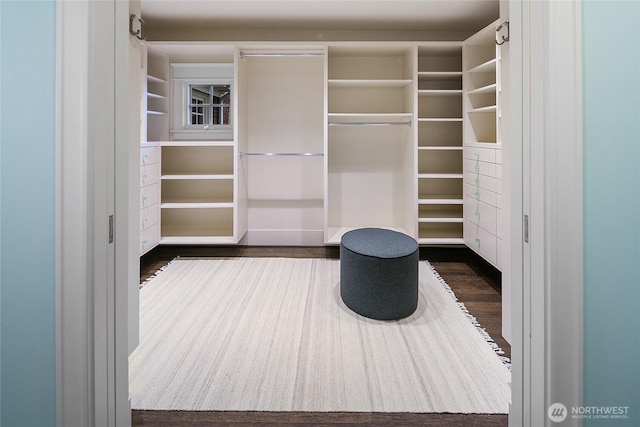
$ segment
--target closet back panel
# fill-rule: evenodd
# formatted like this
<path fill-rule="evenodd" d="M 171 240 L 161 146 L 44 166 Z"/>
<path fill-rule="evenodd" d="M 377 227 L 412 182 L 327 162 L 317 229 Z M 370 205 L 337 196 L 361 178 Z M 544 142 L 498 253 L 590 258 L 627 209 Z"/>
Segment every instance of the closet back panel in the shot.
<path fill-rule="evenodd" d="M 413 199 L 407 177 L 413 174 L 413 169 L 407 166 L 408 152 L 413 149 L 410 137 L 411 130 L 407 127 L 335 127 L 330 128 L 328 169 L 329 203 L 328 227 L 385 227 L 411 229 L 407 221 L 406 213 L 412 203 Z"/>
<path fill-rule="evenodd" d="M 246 86 L 243 90 L 247 91 L 245 118 L 247 147 L 248 153 L 322 153 L 324 142 L 324 110 L 325 70 L 323 57 L 244 57 L 238 66 L 246 68 Z M 242 159 L 247 179 L 248 211 L 248 229 L 247 244 L 323 244 L 323 157 L 287 156 L 249 156 Z"/>

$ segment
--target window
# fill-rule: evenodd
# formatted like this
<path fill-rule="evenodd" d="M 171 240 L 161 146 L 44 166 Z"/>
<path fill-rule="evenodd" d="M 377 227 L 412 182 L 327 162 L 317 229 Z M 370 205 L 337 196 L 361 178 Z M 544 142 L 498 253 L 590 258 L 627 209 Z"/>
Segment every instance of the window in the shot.
<path fill-rule="evenodd" d="M 189 87 L 189 96 L 190 102 L 188 106 L 190 121 L 189 125 L 202 125 L 207 126 L 226 125 L 230 125 L 230 110 L 231 86 L 224 84 L 212 84 L 208 85 L 196 84 L 191 84 Z"/>
<path fill-rule="evenodd" d="M 235 72 L 233 63 L 171 63 L 173 84 L 171 118 L 172 123 L 170 130 L 173 140 L 231 140 L 234 136 L 234 102 Z"/>

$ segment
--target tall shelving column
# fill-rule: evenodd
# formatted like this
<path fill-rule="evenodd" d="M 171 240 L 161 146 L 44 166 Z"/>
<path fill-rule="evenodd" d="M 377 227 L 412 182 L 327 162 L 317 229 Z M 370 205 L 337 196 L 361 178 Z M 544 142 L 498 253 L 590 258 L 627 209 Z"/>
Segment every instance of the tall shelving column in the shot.
<path fill-rule="evenodd" d="M 151 47 L 147 47 L 144 78 L 144 91 L 141 101 L 142 118 L 141 125 L 140 172 L 140 256 L 157 246 L 160 240 L 160 141 L 168 140 L 168 103 L 170 74 L 168 57 L 156 51 Z"/>
<path fill-rule="evenodd" d="M 415 47 L 376 44 L 368 46 L 330 46 L 328 53 L 328 112 L 327 116 L 328 136 L 325 160 L 325 244 L 338 244 L 344 232 L 361 227 L 376 227 L 394 229 L 415 236 L 415 207 L 413 199 L 415 180 L 413 126 L 415 91 Z"/>
<path fill-rule="evenodd" d="M 463 213 L 462 126 L 462 50 L 461 43 L 436 42 L 420 46 L 418 50 L 418 141 L 417 148 L 418 170 L 417 178 L 418 200 L 418 243 L 423 244 L 446 245 L 464 243 L 463 234 Z"/>
<path fill-rule="evenodd" d="M 494 22 L 465 41 L 463 45 L 463 54 L 464 124 L 464 218 L 465 244 L 499 269 L 501 265 L 502 202 L 501 159 L 502 142 L 499 137 L 498 124 L 500 119 L 498 101 L 500 96 L 499 81 L 499 64 L 495 39 L 495 28 L 499 22 Z"/>

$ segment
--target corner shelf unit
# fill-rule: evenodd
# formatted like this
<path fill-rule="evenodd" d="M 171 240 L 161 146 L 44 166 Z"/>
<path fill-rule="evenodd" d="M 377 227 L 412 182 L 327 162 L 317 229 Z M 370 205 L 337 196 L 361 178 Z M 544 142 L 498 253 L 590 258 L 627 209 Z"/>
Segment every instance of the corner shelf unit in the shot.
<path fill-rule="evenodd" d="M 338 244 L 343 234 L 352 229 L 362 227 L 378 227 L 398 230 L 413 236 L 415 227 L 411 209 L 415 175 L 413 156 L 413 130 L 415 86 L 415 47 L 405 46 L 330 46 L 328 50 L 327 109 L 327 135 L 325 165 L 325 244 Z"/>
<path fill-rule="evenodd" d="M 466 245 L 500 270 L 502 263 L 502 143 L 499 130 L 500 112 L 500 70 L 499 49 L 495 43 L 495 32 L 498 22 L 494 22 L 465 41 L 463 47 L 464 128 L 464 237 Z"/>
<path fill-rule="evenodd" d="M 149 141 L 161 141 L 168 140 L 169 130 L 169 87 L 170 77 L 169 58 L 151 47 L 147 47 L 146 78 L 145 100 L 143 100 L 145 109 L 144 126 L 143 134 L 147 137 L 142 140 Z"/>
<path fill-rule="evenodd" d="M 463 164 L 462 129 L 463 125 L 462 102 L 462 43 L 436 42 L 419 46 L 418 51 L 418 79 L 417 102 L 418 106 L 417 153 L 417 181 L 418 243 L 430 245 L 454 245 L 463 244 Z"/>

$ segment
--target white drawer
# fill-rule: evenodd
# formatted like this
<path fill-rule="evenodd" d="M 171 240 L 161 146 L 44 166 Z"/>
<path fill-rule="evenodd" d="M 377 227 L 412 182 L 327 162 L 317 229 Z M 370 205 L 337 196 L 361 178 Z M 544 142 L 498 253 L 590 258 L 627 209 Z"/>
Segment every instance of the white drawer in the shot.
<path fill-rule="evenodd" d="M 140 237 L 140 253 L 141 255 L 158 245 L 160 238 L 160 228 L 159 224 L 157 224 L 141 232 Z"/>
<path fill-rule="evenodd" d="M 476 252 L 488 261 L 494 265 L 497 265 L 497 244 L 498 240 L 496 237 L 472 222 L 465 220 L 464 223 L 464 239 L 467 246 Z"/>
<path fill-rule="evenodd" d="M 496 207 L 465 195 L 464 198 L 464 217 L 465 219 L 478 225 L 490 233 L 495 235 L 497 230 L 497 211 Z"/>
<path fill-rule="evenodd" d="M 464 159 L 464 170 L 470 172 L 478 174 L 492 177 L 496 177 L 496 164 L 468 159 Z"/>
<path fill-rule="evenodd" d="M 499 190 L 500 182 L 496 178 L 483 175 L 466 171 L 464 175 L 465 182 L 471 185 L 476 186 L 483 189 L 499 193 L 498 188 Z"/>
<path fill-rule="evenodd" d="M 484 202 L 492 206 L 497 206 L 497 202 L 498 194 L 494 192 L 466 183 L 465 182 L 464 189 L 464 193 L 465 195 Z"/>
<path fill-rule="evenodd" d="M 144 230 L 158 223 L 159 215 L 159 211 L 160 209 L 158 204 L 156 204 L 140 210 L 140 231 Z"/>
<path fill-rule="evenodd" d="M 492 163 L 496 163 L 496 150 L 492 148 L 484 148 L 468 147 L 464 147 L 464 157 L 467 159 Z"/>
<path fill-rule="evenodd" d="M 159 163 L 154 163 L 156 164 L 152 164 L 144 165 L 140 166 L 140 186 L 143 187 L 152 184 L 156 184 L 159 180 L 160 172 Z"/>
<path fill-rule="evenodd" d="M 154 184 L 147 186 L 140 188 L 140 208 L 142 209 L 155 204 L 159 203 L 159 184 Z"/>
<path fill-rule="evenodd" d="M 140 149 L 140 165 L 145 165 L 150 164 L 159 163 L 160 153 L 160 147 L 144 147 Z"/>

